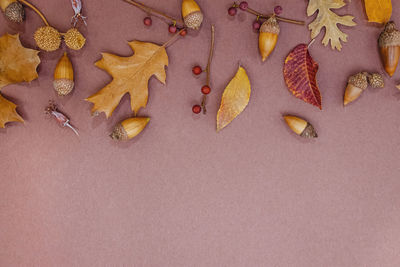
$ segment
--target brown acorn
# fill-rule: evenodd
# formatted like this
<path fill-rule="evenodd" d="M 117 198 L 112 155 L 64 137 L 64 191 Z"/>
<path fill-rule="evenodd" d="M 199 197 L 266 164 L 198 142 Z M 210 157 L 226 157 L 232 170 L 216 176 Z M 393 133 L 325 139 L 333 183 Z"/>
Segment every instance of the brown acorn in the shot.
<path fill-rule="evenodd" d="M 129 140 L 133 138 L 139 134 L 146 126 L 150 120 L 150 118 L 140 117 L 136 117 L 134 118 L 130 118 L 125 120 L 121 122 L 116 125 L 113 131 L 110 135 L 111 138 L 115 140 L 123 140 L 121 141 Z"/>
<path fill-rule="evenodd" d="M 280 28 L 278 23 L 275 17 L 273 16 L 264 22 L 260 28 L 259 39 L 259 51 L 262 58 L 262 61 L 265 61 L 274 49 L 276 45 L 280 31 Z"/>
<path fill-rule="evenodd" d="M 291 130 L 302 137 L 309 138 L 317 138 L 318 136 L 314 128 L 310 123 L 303 119 L 298 117 L 289 115 L 285 115 L 284 118 L 285 121 Z"/>
<path fill-rule="evenodd" d="M 69 58 L 68 57 L 66 51 L 63 56 L 60 59 L 55 69 L 54 76 L 53 86 L 59 96 L 66 96 L 72 91 L 74 87 L 74 73 L 72 64 Z"/>
<path fill-rule="evenodd" d="M 183 16 L 185 26 L 191 29 L 195 29 L 195 30 L 199 29 L 202 23 L 203 19 L 203 14 L 198 4 L 193 0 L 183 0 L 182 3 L 182 18 Z"/>
<path fill-rule="evenodd" d="M 368 74 L 364 72 L 362 72 L 355 75 L 354 75 L 349 78 L 348 81 L 344 96 L 344 104 L 345 106 L 349 103 L 357 99 L 361 94 L 367 87 L 368 86 L 368 82 L 367 78 Z"/>
<path fill-rule="evenodd" d="M 25 16 L 24 8 L 23 5 L 16 0 L 0 0 L 0 7 L 4 13 L 6 18 L 11 22 L 20 23 L 24 20 Z"/>
<path fill-rule="evenodd" d="M 60 47 L 61 43 L 61 35 L 58 30 L 50 26 L 44 26 L 37 29 L 34 34 L 34 38 L 37 45 L 40 49 L 44 50 L 49 52 L 57 50 Z"/>
<path fill-rule="evenodd" d="M 395 73 L 399 61 L 400 55 L 400 32 L 396 28 L 395 22 L 388 22 L 386 25 L 384 30 L 381 34 L 379 38 L 379 47 L 382 61 L 386 72 L 391 76 Z"/>

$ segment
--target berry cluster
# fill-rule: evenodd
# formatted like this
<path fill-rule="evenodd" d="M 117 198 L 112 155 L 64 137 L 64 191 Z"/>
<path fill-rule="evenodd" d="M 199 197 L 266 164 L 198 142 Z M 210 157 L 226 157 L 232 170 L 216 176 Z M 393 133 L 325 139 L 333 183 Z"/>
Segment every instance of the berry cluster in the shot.
<path fill-rule="evenodd" d="M 173 34 L 174 34 L 179 31 L 181 31 L 180 34 L 181 36 L 185 36 L 187 33 L 187 32 L 186 28 L 181 28 L 177 27 L 176 23 L 175 22 L 171 24 L 169 24 L 168 29 L 169 32 Z M 144 26 L 145 25 L 149 27 L 152 26 L 152 18 L 149 16 L 148 16 L 143 19 Z"/>
<path fill-rule="evenodd" d="M 199 66 L 197 65 L 192 68 L 192 73 L 197 76 L 208 70 L 204 70 Z M 202 111 L 202 106 L 203 106 L 204 109 L 204 106 L 205 105 L 204 100 L 201 106 L 197 104 L 192 107 L 192 109 L 193 113 L 198 114 Z M 209 85 L 208 84 L 201 87 L 201 93 L 205 96 L 211 93 L 211 89 Z"/>

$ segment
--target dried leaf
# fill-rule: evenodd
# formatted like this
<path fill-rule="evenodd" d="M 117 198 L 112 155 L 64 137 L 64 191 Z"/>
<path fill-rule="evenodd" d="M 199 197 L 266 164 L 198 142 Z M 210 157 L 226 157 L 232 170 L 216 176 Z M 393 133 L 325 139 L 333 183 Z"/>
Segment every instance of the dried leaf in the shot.
<path fill-rule="evenodd" d="M 129 57 L 120 57 L 112 54 L 102 53 L 103 58 L 95 63 L 96 66 L 108 72 L 113 77 L 113 81 L 107 85 L 102 89 L 85 100 L 94 103 L 92 113 L 105 112 L 107 118 L 111 116 L 114 110 L 118 105 L 122 97 L 129 92 L 131 99 L 131 109 L 136 114 L 141 107 L 146 107 L 148 99 L 148 81 L 154 74 L 161 83 L 165 84 L 166 77 L 165 66 L 168 66 L 168 56 L 164 46 L 159 46 L 155 44 L 151 43 L 136 41 L 128 43 L 134 52 L 134 55 Z"/>
<path fill-rule="evenodd" d="M 251 92 L 251 87 L 249 79 L 245 70 L 243 67 L 239 67 L 239 68 L 236 74 L 226 87 L 222 96 L 221 104 L 217 116 L 217 131 L 221 130 L 234 120 L 246 107 L 248 104 Z"/>
<path fill-rule="evenodd" d="M 309 53 L 308 49 L 308 45 L 304 44 L 299 44 L 290 52 L 285 61 L 284 68 L 284 74 L 285 82 L 292 94 L 306 102 L 316 106 L 322 109 L 322 101 L 320 92 L 317 83 L 316 79 L 316 75 L 318 70 L 318 65 L 313 59 Z"/>
<path fill-rule="evenodd" d="M 396 86 L 400 91 L 400 84 Z"/>
<path fill-rule="evenodd" d="M 370 22 L 385 23 L 389 21 L 391 17 L 392 13 L 392 5 L 391 0 L 364 0 L 365 5 L 365 9 L 368 17 L 368 21 Z"/>
<path fill-rule="evenodd" d="M 338 9 L 346 5 L 343 0 L 309 0 L 307 11 L 307 16 L 312 16 L 318 10 L 318 15 L 314 21 L 307 26 L 311 31 L 311 39 L 314 39 L 320 32 L 323 27 L 325 27 L 325 35 L 322 42 L 326 47 L 330 40 L 332 49 L 336 49 L 340 51 L 342 46 L 340 41 L 347 42 L 347 34 L 343 33 L 338 27 L 337 24 L 340 24 L 348 26 L 354 26 L 357 24 L 353 21 L 354 17 L 352 16 L 339 16 L 330 9 Z"/>
<path fill-rule="evenodd" d="M 22 82 L 30 82 L 38 77 L 36 70 L 37 67 L 40 63 L 40 59 L 38 55 L 39 51 L 34 50 L 23 47 L 21 43 L 18 35 L 12 35 L 6 34 L 0 37 L 0 90 L 7 85 Z M 0 95 L 0 127 L 4 129 L 6 122 L 17 121 L 23 122 L 23 119 L 16 113 L 16 105 L 6 99 Z"/>

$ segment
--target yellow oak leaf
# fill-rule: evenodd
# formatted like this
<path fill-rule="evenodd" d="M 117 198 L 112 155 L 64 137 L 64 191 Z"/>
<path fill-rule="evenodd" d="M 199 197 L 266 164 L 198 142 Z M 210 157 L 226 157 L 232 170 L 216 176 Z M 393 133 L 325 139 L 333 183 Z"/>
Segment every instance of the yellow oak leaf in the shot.
<path fill-rule="evenodd" d="M 343 0 L 309 0 L 307 11 L 307 15 L 311 16 L 318 11 L 318 15 L 314 21 L 307 26 L 311 31 L 311 39 L 313 39 L 320 34 L 322 28 L 325 27 L 325 35 L 322 42 L 326 47 L 330 41 L 332 49 L 336 49 L 340 51 L 342 47 L 341 41 L 347 42 L 347 34 L 343 33 L 338 27 L 337 24 L 341 24 L 347 26 L 354 26 L 357 24 L 353 21 L 354 17 L 352 16 L 339 16 L 330 9 L 338 9 L 346 5 Z"/>
<path fill-rule="evenodd" d="M 368 21 L 370 22 L 385 23 L 389 21 L 391 17 L 392 13 L 392 5 L 391 0 L 364 0 L 366 12 L 368 17 Z"/>
<path fill-rule="evenodd" d="M 18 35 L 12 35 L 6 34 L 0 37 L 0 90 L 7 85 L 22 82 L 30 82 L 38 77 L 36 70 L 38 65 L 40 64 L 40 59 L 38 55 L 39 51 L 23 47 L 21 43 Z M 23 122 L 23 120 L 16 111 L 16 105 L 0 95 L 0 128 L 4 128 L 7 122 L 16 121 Z"/>
<path fill-rule="evenodd" d="M 141 107 L 146 107 L 148 99 L 148 81 L 154 75 L 161 83 L 165 84 L 166 77 L 165 66 L 168 66 L 168 56 L 164 46 L 160 46 L 152 43 L 136 41 L 131 41 L 129 44 L 135 55 L 128 57 L 120 57 L 112 54 L 102 53 L 102 59 L 95 63 L 96 66 L 108 72 L 113 78 L 112 82 L 107 85 L 102 89 L 85 100 L 94 103 L 92 111 L 94 113 L 104 112 L 107 117 L 110 117 L 122 98 L 126 93 L 130 93 L 132 111 L 136 114 Z"/>
<path fill-rule="evenodd" d="M 239 68 L 236 74 L 226 87 L 223 93 L 221 103 L 219 110 L 217 114 L 217 131 L 221 130 L 234 120 L 247 106 L 250 98 L 251 91 L 251 87 L 249 79 L 247 73 L 243 67 L 239 67 Z"/>

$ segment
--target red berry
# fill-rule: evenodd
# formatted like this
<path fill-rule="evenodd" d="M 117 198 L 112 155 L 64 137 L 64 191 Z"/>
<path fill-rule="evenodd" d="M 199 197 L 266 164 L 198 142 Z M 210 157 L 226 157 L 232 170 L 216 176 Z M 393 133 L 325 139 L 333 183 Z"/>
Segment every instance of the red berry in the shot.
<path fill-rule="evenodd" d="M 282 13 L 283 9 L 281 6 L 275 6 L 274 8 L 274 12 L 276 15 L 280 15 Z"/>
<path fill-rule="evenodd" d="M 177 29 L 178 28 L 174 25 L 169 25 L 168 31 L 171 33 L 176 33 Z"/>
<path fill-rule="evenodd" d="M 187 32 L 187 31 L 188 30 L 184 29 L 180 32 L 180 36 L 184 37 L 185 35 L 186 37 Z"/>
<path fill-rule="evenodd" d="M 233 7 L 230 7 L 228 10 L 228 14 L 231 16 L 235 16 L 237 12 L 237 8 Z"/>
<path fill-rule="evenodd" d="M 201 88 L 201 92 L 206 95 L 207 95 L 211 92 L 211 88 L 207 85 L 206 85 Z"/>
<path fill-rule="evenodd" d="M 192 70 L 193 74 L 198 75 L 200 75 L 202 72 L 202 68 L 199 66 L 194 66 Z"/>
<path fill-rule="evenodd" d="M 152 19 L 149 17 L 145 17 L 143 21 L 144 23 L 144 25 L 149 26 L 153 25 L 152 24 Z"/>
<path fill-rule="evenodd" d="M 257 31 L 260 29 L 261 25 L 261 23 L 257 20 L 256 19 L 253 23 L 253 28 L 256 32 Z"/>
<path fill-rule="evenodd" d="M 248 3 L 246 1 L 242 1 L 239 5 L 239 8 L 244 11 L 248 8 Z"/>
<path fill-rule="evenodd" d="M 196 114 L 199 114 L 201 111 L 201 106 L 199 105 L 194 105 L 192 108 L 192 112 Z"/>

